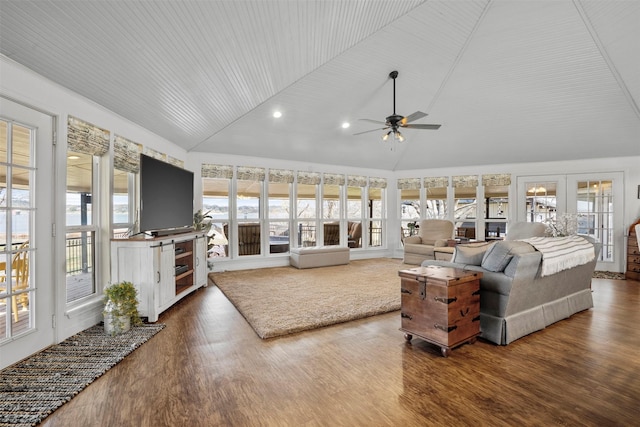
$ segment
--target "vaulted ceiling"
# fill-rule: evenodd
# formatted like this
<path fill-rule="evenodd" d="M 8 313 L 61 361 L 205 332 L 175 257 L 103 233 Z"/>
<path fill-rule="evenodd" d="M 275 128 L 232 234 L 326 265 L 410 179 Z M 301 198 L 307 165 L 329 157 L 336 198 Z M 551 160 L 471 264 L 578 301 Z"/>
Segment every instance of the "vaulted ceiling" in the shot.
<path fill-rule="evenodd" d="M 148 1 L 0 1 L 0 52 L 13 60 L 177 144 L 188 151 L 233 154 L 389 170 L 560 160 L 640 155 L 640 1 L 522 1 L 310 0 L 198 1 L 194 0 Z M 383 126 L 358 119 L 383 120 L 393 112 L 393 82 L 388 76 L 392 70 L 398 70 L 396 112 L 404 116 L 420 110 L 429 115 L 413 123 L 442 123 L 440 130 L 404 130 L 404 144 L 382 143 L 383 130 L 353 135 Z M 284 114 L 279 120 L 271 115 L 276 109 Z"/>

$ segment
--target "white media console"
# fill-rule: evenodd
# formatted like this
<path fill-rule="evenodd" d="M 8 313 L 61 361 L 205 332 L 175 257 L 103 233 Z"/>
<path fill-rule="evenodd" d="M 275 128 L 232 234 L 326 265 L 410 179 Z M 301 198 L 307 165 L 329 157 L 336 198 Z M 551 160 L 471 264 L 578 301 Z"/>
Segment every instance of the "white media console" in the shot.
<path fill-rule="evenodd" d="M 203 231 L 149 238 L 112 239 L 111 244 L 111 283 L 126 281 L 133 282 L 138 292 L 139 310 L 141 317 L 147 317 L 149 322 L 156 322 L 159 315 L 185 296 L 199 288 L 207 285 L 208 270 L 206 261 L 207 237 Z"/>

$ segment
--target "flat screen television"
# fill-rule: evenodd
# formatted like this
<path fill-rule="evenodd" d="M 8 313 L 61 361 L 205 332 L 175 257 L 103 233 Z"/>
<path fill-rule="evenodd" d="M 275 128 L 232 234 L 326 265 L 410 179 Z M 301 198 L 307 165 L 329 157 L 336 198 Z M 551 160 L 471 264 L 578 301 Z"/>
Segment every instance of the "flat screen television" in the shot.
<path fill-rule="evenodd" d="M 140 154 L 140 232 L 157 236 L 192 231 L 193 220 L 194 178 L 194 173 L 146 155 Z"/>

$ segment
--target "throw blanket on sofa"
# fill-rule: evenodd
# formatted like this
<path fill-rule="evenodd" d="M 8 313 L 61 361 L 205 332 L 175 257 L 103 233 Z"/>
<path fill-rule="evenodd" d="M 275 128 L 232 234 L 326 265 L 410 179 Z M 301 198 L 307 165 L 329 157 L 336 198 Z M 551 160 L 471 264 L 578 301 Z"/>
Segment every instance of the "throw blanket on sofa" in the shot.
<path fill-rule="evenodd" d="M 587 263 L 593 260 L 595 256 L 594 247 L 589 241 L 579 236 L 570 236 L 566 237 L 536 237 L 522 240 L 532 245 L 532 246 L 542 254 L 541 276 L 548 276 L 563 270 Z"/>

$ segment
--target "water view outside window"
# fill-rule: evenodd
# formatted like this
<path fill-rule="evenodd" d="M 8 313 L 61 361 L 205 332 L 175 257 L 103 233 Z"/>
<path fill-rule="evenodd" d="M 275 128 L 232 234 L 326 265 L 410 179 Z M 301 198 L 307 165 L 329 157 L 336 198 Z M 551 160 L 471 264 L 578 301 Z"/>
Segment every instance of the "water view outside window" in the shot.
<path fill-rule="evenodd" d="M 134 196 L 135 174 L 117 169 L 113 169 L 113 176 L 112 213 L 112 228 L 114 237 L 125 237 L 134 230 L 135 219 L 133 214 L 134 210 Z"/>
<path fill-rule="evenodd" d="M 33 300 L 36 288 L 29 271 L 31 256 L 34 250 L 30 246 L 35 209 L 32 197 L 34 190 L 32 144 L 35 138 L 35 130 L 21 126 L 15 123 L 0 120 L 0 340 L 13 337 L 34 328 L 33 309 Z"/>
<path fill-rule="evenodd" d="M 94 238 L 96 229 L 93 225 L 93 193 L 94 159 L 92 155 L 68 151 L 67 161 L 66 223 L 66 299 L 67 303 L 73 302 L 93 294 L 96 292 L 94 272 L 94 255 L 95 251 Z"/>

